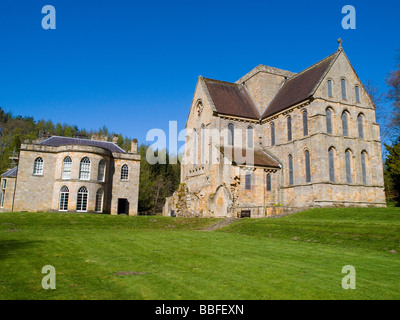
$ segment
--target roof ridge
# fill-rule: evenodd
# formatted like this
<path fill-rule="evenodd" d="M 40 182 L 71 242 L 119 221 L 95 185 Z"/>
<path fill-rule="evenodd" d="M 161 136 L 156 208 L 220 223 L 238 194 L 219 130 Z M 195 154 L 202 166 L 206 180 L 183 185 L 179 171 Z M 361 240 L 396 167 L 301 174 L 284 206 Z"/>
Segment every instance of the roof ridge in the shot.
<path fill-rule="evenodd" d="M 201 77 L 205 80 L 208 81 L 213 81 L 218 83 L 231 85 L 234 86 L 242 86 L 242 84 L 239 84 L 232 82 L 225 81 L 221 80 L 213 79 L 205 77 Z"/>
<path fill-rule="evenodd" d="M 298 76 L 299 76 L 313 68 L 320 64 L 326 60 L 327 60 L 336 54 L 338 55 L 340 52 L 341 51 L 337 51 L 310 66 L 289 78 L 283 83 L 286 83 L 295 78 Z"/>
<path fill-rule="evenodd" d="M 288 83 L 292 80 L 296 79 L 300 76 L 304 75 L 305 73 L 309 71 L 330 59 L 332 59 L 336 54 L 336 58 L 331 61 L 327 69 L 320 78 L 319 80 L 318 78 L 317 84 L 313 87 L 309 97 L 313 94 L 314 94 L 316 89 L 319 85 L 322 79 L 330 69 L 332 65 L 332 64 L 340 53 L 342 51 L 335 51 L 335 52 L 326 57 L 303 70 L 292 77 L 283 82 L 279 89 L 266 107 L 263 112 L 261 116 L 260 120 L 264 119 L 266 117 L 265 115 L 267 111 L 272 104 L 276 99 L 281 90 L 283 90 Z"/>
<path fill-rule="evenodd" d="M 87 141 L 94 141 L 98 142 L 111 144 L 116 147 L 124 153 L 126 153 L 126 151 L 121 148 L 121 147 L 114 143 L 109 141 L 96 140 L 88 139 L 78 138 L 70 137 L 60 136 L 54 135 L 38 143 L 41 144 L 42 144 L 47 141 L 51 139 L 52 138 L 72 139 L 76 140 Z"/>

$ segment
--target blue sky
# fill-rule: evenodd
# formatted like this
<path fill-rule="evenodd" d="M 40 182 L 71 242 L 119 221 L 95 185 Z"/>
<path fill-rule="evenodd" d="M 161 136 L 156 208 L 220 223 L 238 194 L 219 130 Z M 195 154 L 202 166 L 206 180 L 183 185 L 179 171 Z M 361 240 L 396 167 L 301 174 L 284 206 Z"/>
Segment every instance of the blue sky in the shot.
<path fill-rule="evenodd" d="M 178 121 L 178 129 L 184 129 L 198 75 L 228 81 L 235 81 L 259 64 L 263 64 L 296 72 L 300 71 L 336 51 L 338 46 L 336 40 L 341 36 L 344 49 L 363 83 L 370 80 L 376 83 L 383 92 L 386 88 L 384 78 L 396 65 L 396 49 L 400 49 L 399 1 L 235 1 L 151 1 L 105 0 L 89 1 L 65 0 L 27 1 L 1 0 L 0 8 L 0 107 L 17 115 L 33 116 L 37 120 L 44 118 L 57 122 L 75 124 L 80 128 L 95 129 L 105 125 L 112 131 L 138 138 L 140 143 L 144 143 L 148 129 L 157 128 L 168 130 L 168 120 Z M 344 15 L 340 10 L 348 3 L 356 8 L 356 30 L 344 30 L 340 24 Z M 56 30 L 44 30 L 41 25 L 43 6 L 50 4 L 56 8 Z"/>

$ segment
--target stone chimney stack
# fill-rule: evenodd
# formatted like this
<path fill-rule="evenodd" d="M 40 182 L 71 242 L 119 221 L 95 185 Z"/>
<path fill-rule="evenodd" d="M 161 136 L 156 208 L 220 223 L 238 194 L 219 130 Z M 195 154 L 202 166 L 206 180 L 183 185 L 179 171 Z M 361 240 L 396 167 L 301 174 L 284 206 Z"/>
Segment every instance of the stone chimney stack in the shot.
<path fill-rule="evenodd" d="M 112 143 L 117 144 L 118 140 L 118 137 L 120 137 L 116 134 L 114 134 L 112 139 Z"/>
<path fill-rule="evenodd" d="M 138 141 L 137 139 L 133 139 L 131 142 L 131 148 L 130 153 L 137 153 L 138 151 Z"/>

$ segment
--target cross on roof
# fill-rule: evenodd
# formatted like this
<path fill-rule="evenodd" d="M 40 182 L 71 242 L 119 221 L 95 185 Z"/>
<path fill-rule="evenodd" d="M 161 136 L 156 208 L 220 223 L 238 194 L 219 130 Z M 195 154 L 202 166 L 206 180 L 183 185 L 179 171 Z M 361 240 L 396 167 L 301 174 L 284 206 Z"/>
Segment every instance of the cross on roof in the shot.
<path fill-rule="evenodd" d="M 342 42 L 343 42 L 341 38 L 340 37 L 337 41 L 339 44 L 339 48 L 337 49 L 342 50 Z"/>

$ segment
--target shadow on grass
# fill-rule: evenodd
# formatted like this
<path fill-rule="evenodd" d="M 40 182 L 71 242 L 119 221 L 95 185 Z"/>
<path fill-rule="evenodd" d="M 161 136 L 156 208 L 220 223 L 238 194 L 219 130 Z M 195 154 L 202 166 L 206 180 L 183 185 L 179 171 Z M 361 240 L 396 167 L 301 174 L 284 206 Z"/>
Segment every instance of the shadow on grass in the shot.
<path fill-rule="evenodd" d="M 18 253 L 17 251 L 25 249 L 30 248 L 40 243 L 42 241 L 31 241 L 11 240 L 0 240 L 0 260 L 7 258 L 14 254 Z"/>

